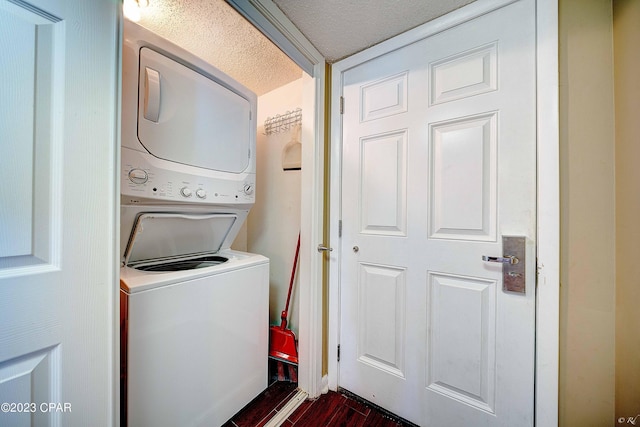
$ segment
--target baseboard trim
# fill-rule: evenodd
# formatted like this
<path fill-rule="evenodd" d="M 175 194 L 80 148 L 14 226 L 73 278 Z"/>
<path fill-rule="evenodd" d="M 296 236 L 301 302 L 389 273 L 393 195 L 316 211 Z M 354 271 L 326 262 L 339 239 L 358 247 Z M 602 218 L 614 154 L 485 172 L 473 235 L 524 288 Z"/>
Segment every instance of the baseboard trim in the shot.
<path fill-rule="evenodd" d="M 299 389 L 298 389 L 295 395 L 267 422 L 264 427 L 278 427 L 282 425 L 287 418 L 294 413 L 297 408 L 308 398 L 308 393 Z"/>

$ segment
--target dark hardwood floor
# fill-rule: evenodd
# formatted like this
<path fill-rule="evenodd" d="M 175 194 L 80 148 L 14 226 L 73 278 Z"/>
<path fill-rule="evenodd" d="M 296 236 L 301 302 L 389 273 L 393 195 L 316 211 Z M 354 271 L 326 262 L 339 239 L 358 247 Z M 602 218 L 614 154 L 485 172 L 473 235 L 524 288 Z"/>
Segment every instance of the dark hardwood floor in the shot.
<path fill-rule="evenodd" d="M 370 405 L 344 393 L 331 391 L 317 399 L 304 401 L 292 415 L 288 417 L 282 425 L 286 427 L 321 427 L 330 426 L 379 427 L 414 426 L 384 413 Z M 273 383 L 259 396 L 250 403 L 222 427 L 255 427 L 264 426 L 286 403 L 296 392 L 298 386 L 294 383 L 281 381 Z"/>

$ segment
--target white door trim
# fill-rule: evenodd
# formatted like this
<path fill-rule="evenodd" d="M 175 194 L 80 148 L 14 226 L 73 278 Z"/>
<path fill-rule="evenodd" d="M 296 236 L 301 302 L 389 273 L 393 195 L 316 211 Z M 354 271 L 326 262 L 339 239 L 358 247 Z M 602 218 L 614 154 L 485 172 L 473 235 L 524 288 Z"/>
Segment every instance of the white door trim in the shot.
<path fill-rule="evenodd" d="M 310 75 L 315 75 L 315 66 L 319 63 L 325 63 L 324 58 L 297 28 L 271 0 L 225 0 L 232 6 L 286 54 L 301 68 Z"/>
<path fill-rule="evenodd" d="M 537 77 L 538 183 L 538 202 L 537 213 L 538 235 L 537 259 L 538 265 L 538 285 L 536 315 L 536 412 L 535 417 L 537 426 L 558 426 L 559 314 L 560 259 L 559 250 L 560 243 L 559 142 L 558 15 L 558 0 L 537 0 Z"/>
<path fill-rule="evenodd" d="M 323 320 L 322 297 L 322 255 L 315 250 L 323 240 L 324 151 L 325 59 L 271 0 L 227 0 L 227 2 L 250 21 L 304 70 L 311 73 L 311 78 L 304 77 L 303 90 L 302 148 L 301 199 L 301 241 L 299 275 L 299 312 L 298 339 L 299 360 L 298 385 L 311 398 L 315 398 L 328 388 L 322 374 L 322 334 Z"/>
<path fill-rule="evenodd" d="M 323 240 L 324 184 L 324 104 L 325 66 L 324 62 L 314 65 L 314 76 L 303 79 L 302 124 L 301 223 L 301 243 L 299 274 L 299 291 L 298 347 L 299 355 L 298 386 L 312 398 L 319 396 L 327 388 L 322 373 L 323 312 L 322 256 L 316 249 Z"/>
<path fill-rule="evenodd" d="M 559 170 L 558 149 L 559 145 L 558 96 L 558 51 L 557 0 L 537 0 L 536 8 L 537 104 L 538 204 L 537 208 L 538 234 L 538 281 L 536 315 L 536 367 L 535 426 L 556 426 L 558 421 L 559 284 Z M 331 118 L 331 151 L 330 242 L 339 242 L 338 226 L 341 208 L 341 173 L 342 119 L 340 108 L 344 72 L 367 61 L 514 2 L 514 0 L 480 0 L 334 64 L 332 69 Z M 340 280 L 340 245 L 334 244 L 336 248 L 331 255 L 329 301 L 329 388 L 335 390 L 338 386 L 337 347 L 339 343 L 339 325 L 340 311 L 339 302 Z"/>

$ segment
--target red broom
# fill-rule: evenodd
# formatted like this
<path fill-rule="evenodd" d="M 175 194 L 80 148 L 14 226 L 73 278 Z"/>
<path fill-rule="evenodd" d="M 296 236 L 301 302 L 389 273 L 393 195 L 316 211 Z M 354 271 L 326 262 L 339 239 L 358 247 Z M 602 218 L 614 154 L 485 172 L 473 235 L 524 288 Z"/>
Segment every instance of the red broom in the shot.
<path fill-rule="evenodd" d="M 281 314 L 281 322 L 280 326 L 274 325 L 270 327 L 270 347 L 269 356 L 277 360 L 292 364 L 298 364 L 298 355 L 296 343 L 297 343 L 295 335 L 293 331 L 287 329 L 287 323 L 288 311 L 295 275 L 299 255 L 300 243 L 300 235 L 299 233 L 296 249 L 287 298 L 285 308 Z"/>

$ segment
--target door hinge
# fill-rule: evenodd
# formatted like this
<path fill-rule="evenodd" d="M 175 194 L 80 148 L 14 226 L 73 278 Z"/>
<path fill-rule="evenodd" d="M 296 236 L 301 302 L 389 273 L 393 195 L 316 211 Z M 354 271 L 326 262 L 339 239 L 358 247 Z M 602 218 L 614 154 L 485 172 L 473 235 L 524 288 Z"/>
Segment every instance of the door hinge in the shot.
<path fill-rule="evenodd" d="M 339 220 L 338 223 L 338 237 L 342 237 L 342 220 Z"/>
<path fill-rule="evenodd" d="M 339 363 L 340 359 L 340 345 L 338 345 L 337 348 L 337 360 Z"/>
<path fill-rule="evenodd" d="M 340 114 L 344 114 L 344 98 L 342 95 L 340 98 Z"/>

